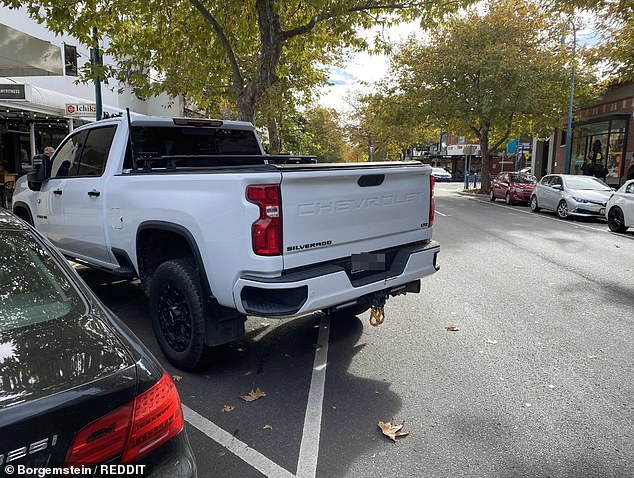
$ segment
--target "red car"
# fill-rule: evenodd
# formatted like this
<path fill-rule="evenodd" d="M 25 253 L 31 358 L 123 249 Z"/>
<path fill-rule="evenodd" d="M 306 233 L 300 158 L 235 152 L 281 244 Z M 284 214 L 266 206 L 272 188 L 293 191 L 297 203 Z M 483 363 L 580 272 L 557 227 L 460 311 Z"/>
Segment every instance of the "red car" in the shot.
<path fill-rule="evenodd" d="M 493 179 L 489 195 L 490 200 L 494 201 L 499 198 L 504 198 L 507 204 L 518 203 L 529 204 L 531 194 L 537 182 L 536 178 L 530 174 L 519 172 L 503 172 Z"/>

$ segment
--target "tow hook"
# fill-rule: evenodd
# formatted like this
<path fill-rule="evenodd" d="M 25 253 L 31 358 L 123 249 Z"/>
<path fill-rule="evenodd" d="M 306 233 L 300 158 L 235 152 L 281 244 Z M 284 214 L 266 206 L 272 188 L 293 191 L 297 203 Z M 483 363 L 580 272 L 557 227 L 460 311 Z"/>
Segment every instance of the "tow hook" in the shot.
<path fill-rule="evenodd" d="M 385 319 L 384 307 L 387 299 L 389 295 L 382 293 L 378 293 L 373 296 L 371 302 L 369 323 L 374 327 L 377 327 L 383 323 Z"/>

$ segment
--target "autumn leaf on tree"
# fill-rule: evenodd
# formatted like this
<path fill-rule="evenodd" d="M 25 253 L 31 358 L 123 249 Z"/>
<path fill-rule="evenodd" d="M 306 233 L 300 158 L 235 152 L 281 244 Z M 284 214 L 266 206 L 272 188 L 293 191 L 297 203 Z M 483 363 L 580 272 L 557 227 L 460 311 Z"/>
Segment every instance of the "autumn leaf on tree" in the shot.
<path fill-rule="evenodd" d="M 254 390 L 252 390 L 247 394 L 243 396 L 239 397 L 243 400 L 248 402 L 252 402 L 266 396 L 267 394 L 258 387 Z"/>
<path fill-rule="evenodd" d="M 393 419 L 386 423 L 382 421 L 378 421 L 378 426 L 382 431 L 383 434 L 388 437 L 395 442 L 397 438 L 401 438 L 408 435 L 409 433 L 400 431 L 404 425 L 404 421 L 399 424 L 395 424 Z"/>

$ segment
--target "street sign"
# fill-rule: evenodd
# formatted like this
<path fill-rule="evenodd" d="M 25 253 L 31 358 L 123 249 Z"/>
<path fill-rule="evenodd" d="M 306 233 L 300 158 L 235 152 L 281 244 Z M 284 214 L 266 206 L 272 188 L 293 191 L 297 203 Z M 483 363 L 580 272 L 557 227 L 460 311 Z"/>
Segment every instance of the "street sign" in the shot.
<path fill-rule="evenodd" d="M 65 104 L 65 112 L 66 116 L 71 117 L 92 117 L 96 116 L 96 103 L 74 103 L 70 104 Z"/>

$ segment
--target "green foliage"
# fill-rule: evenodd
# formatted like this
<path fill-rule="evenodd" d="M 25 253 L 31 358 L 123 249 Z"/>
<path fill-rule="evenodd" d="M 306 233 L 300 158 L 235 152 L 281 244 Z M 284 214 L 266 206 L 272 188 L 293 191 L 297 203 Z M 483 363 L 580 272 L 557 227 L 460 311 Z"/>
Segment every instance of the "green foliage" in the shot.
<path fill-rule="evenodd" d="M 58 0 L 0 0 L 0 4 L 12 7 L 25 6 L 33 18 L 45 23 L 54 32 L 71 34 L 85 44 L 91 44 L 91 27 L 97 27 L 104 53 L 117 60 L 117 67 L 101 70 L 101 74 L 120 82 L 132 85 L 139 96 L 144 97 L 164 92 L 174 95 L 183 94 L 188 101 L 207 111 L 218 111 L 219 106 L 232 102 L 241 119 L 255 121 L 257 107 L 271 87 L 286 78 L 286 87 L 297 94 L 309 95 L 325 78 L 324 66 L 339 60 L 345 48 L 367 48 L 368 44 L 357 34 L 360 30 L 378 24 L 389 25 L 401 20 L 430 19 L 467 4 L 471 0 L 457 0 L 448 5 L 440 0 L 406 1 L 395 3 L 372 0 L 314 0 L 307 2 L 300 0 L 143 0 L 86 0 L 80 1 Z"/>
<path fill-rule="evenodd" d="M 411 102 L 411 97 L 396 92 L 383 83 L 378 85 L 378 92 L 359 97 L 353 116 L 353 124 L 350 128 L 350 136 L 352 143 L 358 145 L 360 150 L 367 154 L 368 147 L 373 146 L 373 160 L 402 159 L 408 148 L 414 145 L 431 143 L 436 135 L 426 120 L 416 102 Z"/>
<path fill-rule="evenodd" d="M 317 157 L 318 162 L 343 162 L 346 148 L 343 131 L 340 121 L 340 117 L 336 110 L 320 107 L 313 107 L 304 113 L 302 121 L 299 126 L 301 134 L 306 136 L 310 141 L 305 142 L 305 154 L 313 155 Z"/>
<path fill-rule="evenodd" d="M 456 134 L 477 137 L 481 145 L 483 157 L 483 189 L 488 187 L 489 156 L 510 138 L 522 133 L 534 135 L 547 135 L 566 114 L 570 84 L 570 69 L 568 53 L 560 48 L 561 24 L 559 19 L 548 16 L 538 5 L 525 0 L 494 0 L 489 2 L 484 13 L 472 8 L 462 15 L 457 15 L 431 32 L 431 38 L 427 44 L 411 40 L 404 43 L 393 59 L 393 68 L 399 89 L 412 103 L 419 104 L 423 113 L 439 126 Z M 580 74 L 577 79 L 579 84 L 578 92 L 587 93 L 584 83 L 588 75 Z"/>

